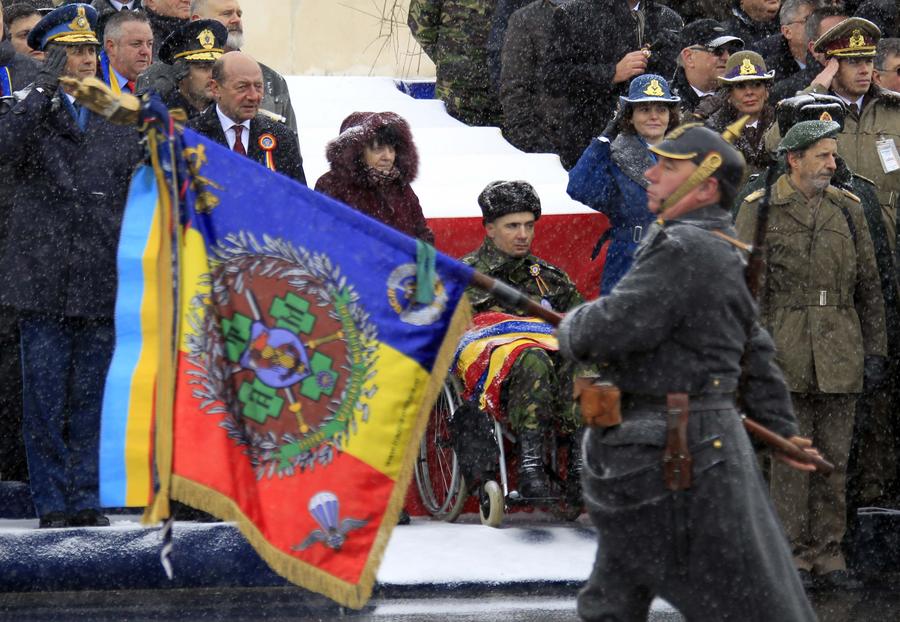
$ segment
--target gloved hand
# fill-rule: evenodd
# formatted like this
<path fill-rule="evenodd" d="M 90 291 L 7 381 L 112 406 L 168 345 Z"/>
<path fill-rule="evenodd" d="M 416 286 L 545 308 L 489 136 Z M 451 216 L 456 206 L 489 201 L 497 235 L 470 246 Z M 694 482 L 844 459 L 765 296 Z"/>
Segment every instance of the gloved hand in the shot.
<path fill-rule="evenodd" d="M 188 63 L 182 59 L 178 59 L 173 65 L 162 63 L 155 63 L 140 75 L 137 81 L 136 90 L 139 95 L 151 90 L 156 91 L 162 98 L 178 90 L 180 81 L 188 75 L 189 71 Z"/>
<path fill-rule="evenodd" d="M 35 79 L 35 86 L 43 89 L 49 96 L 57 90 L 59 83 L 59 79 L 65 68 L 68 57 L 65 46 L 57 44 L 52 44 L 47 47 L 44 61 L 40 70 Z"/>
<path fill-rule="evenodd" d="M 875 355 L 870 355 L 864 357 L 864 375 L 863 390 L 866 392 L 876 389 L 884 382 L 887 371 L 887 362 L 886 357 Z"/>

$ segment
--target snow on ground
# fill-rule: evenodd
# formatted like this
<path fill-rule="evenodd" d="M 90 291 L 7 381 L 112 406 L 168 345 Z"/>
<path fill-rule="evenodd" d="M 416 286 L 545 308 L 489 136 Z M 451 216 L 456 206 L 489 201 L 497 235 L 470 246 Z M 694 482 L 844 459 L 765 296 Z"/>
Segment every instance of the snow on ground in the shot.
<path fill-rule="evenodd" d="M 525 154 L 507 143 L 497 127 L 469 127 L 447 115 L 443 103 L 438 100 L 417 100 L 398 90 L 394 78 L 293 76 L 287 78 L 297 119 L 305 172 L 311 187 L 328 168 L 325 152 L 326 143 L 338 135 L 341 121 L 353 111 L 394 111 L 410 123 L 420 158 L 419 176 L 413 187 L 420 199 L 426 218 L 443 218 L 481 215 L 477 203 L 477 196 L 489 181 L 501 179 L 524 179 L 536 187 L 545 214 L 594 213 L 566 195 L 567 175 L 555 154 Z"/>

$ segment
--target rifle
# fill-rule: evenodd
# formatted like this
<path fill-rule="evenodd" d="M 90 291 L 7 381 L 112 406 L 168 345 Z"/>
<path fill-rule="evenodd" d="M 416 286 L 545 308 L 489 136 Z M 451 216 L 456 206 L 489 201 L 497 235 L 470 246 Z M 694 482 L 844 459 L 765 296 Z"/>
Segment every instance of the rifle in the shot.
<path fill-rule="evenodd" d="M 492 294 L 499 302 L 512 308 L 520 309 L 530 315 L 541 319 L 554 326 L 558 326 L 562 319 L 562 315 L 544 307 L 520 291 L 503 282 L 476 271 L 473 277 L 473 284 L 479 288 Z M 827 474 L 834 470 L 834 466 L 823 459 L 811 456 L 788 440 L 746 416 L 742 416 L 742 422 L 745 428 L 749 433 L 776 450 L 800 462 L 816 465 L 817 470 Z"/>

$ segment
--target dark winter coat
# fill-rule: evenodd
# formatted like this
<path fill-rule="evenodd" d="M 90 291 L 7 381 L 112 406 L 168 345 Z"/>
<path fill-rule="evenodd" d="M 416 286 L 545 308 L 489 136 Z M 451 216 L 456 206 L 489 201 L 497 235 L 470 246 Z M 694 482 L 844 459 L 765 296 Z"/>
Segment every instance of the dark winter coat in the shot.
<path fill-rule="evenodd" d="M 260 107 L 282 118 L 284 123 L 293 131 L 299 134 L 295 113 L 292 106 L 289 89 L 286 81 L 283 76 L 273 69 L 259 62 L 263 77 L 264 88 L 263 97 Z"/>
<path fill-rule="evenodd" d="M 644 25 L 641 30 L 637 15 L 621 0 L 570 0 L 554 11 L 548 65 L 555 69 L 545 75 L 547 92 L 561 100 L 557 110 L 562 138 L 561 160 L 566 168 L 574 166 L 592 138 L 600 134 L 612 117 L 617 104 L 617 96 L 627 94 L 628 80 L 613 85 L 616 64 L 628 53 L 648 47 L 651 52 L 647 72 L 665 76 L 673 75 L 679 46 L 678 39 L 683 24 L 679 15 L 667 7 L 651 2 L 641 2 Z"/>
<path fill-rule="evenodd" d="M 5 67 L 9 69 L 13 91 L 21 90 L 33 81 L 38 71 L 38 65 L 30 57 L 16 53 L 10 40 L 4 40 L 0 42 L 0 67 Z"/>
<path fill-rule="evenodd" d="M 704 98 L 700 97 L 691 86 L 682 67 L 678 67 L 670 84 L 671 89 L 674 94 L 681 98 L 681 117 L 683 121 L 688 121 L 693 120 L 694 114 Z"/>
<path fill-rule="evenodd" d="M 637 253 L 634 265 L 611 294 L 568 312 L 558 330 L 560 351 L 567 359 L 604 366 L 604 374 L 623 391 L 621 425 L 591 429 L 586 433 L 582 480 L 586 506 L 601 543 L 593 570 L 578 599 L 578 612 L 584 621 L 645 619 L 653 597 L 661 594 L 690 620 L 728 619 L 750 621 L 812 622 L 816 617 L 807 600 L 732 395 L 741 374 L 742 358 L 749 372 L 740 390 L 751 416 L 783 436 L 798 434 L 787 387 L 774 361 L 773 339 L 758 325 L 756 305 L 744 281 L 745 257 L 735 246 L 711 233 L 716 229 L 734 237 L 729 213 L 711 205 L 666 222 L 663 228 L 654 223 Z M 663 475 L 663 456 L 666 443 L 666 393 L 690 393 L 687 439 L 693 462 L 690 488 L 675 492 L 666 487 Z"/>
<path fill-rule="evenodd" d="M 768 22 L 758 22 L 753 20 L 741 9 L 737 6 L 732 8 L 732 13 L 728 18 L 723 21 L 723 26 L 728 34 L 741 38 L 744 42 L 745 48 L 754 49 L 757 43 L 769 36 L 776 34 L 780 32 L 780 25 L 778 15 Z"/>
<path fill-rule="evenodd" d="M 766 149 L 764 137 L 766 131 L 774 121 L 774 107 L 767 102 L 755 127 L 745 127 L 739 136 L 735 139 L 733 144 L 744 156 L 747 166 L 747 175 L 763 172 L 768 166 L 772 159 L 771 155 Z M 721 134 L 727 126 L 735 122 L 741 115 L 728 100 L 728 90 L 724 89 L 715 96 L 723 102 L 715 112 L 707 118 L 705 124 Z"/>
<path fill-rule="evenodd" d="M 99 41 L 103 41 L 103 34 L 106 22 L 110 17 L 119 11 L 107 0 L 93 0 L 91 4 L 98 14 L 98 18 L 96 31 Z M 135 0 L 132 10 L 143 10 L 142 0 Z"/>
<path fill-rule="evenodd" d="M 497 0 L 491 24 L 491 29 L 488 36 L 487 49 L 488 68 L 492 87 L 499 93 L 501 74 L 501 57 L 510 18 L 518 10 L 533 2 L 535 0 Z"/>
<path fill-rule="evenodd" d="M 521 150 L 531 153 L 561 153 L 563 146 L 558 115 L 559 107 L 565 105 L 565 100 L 551 97 L 544 88 L 547 75 L 553 68 L 547 64 L 553 14 L 564 0 L 537 0 L 511 15 L 506 31 L 507 35 L 503 48 L 500 82 L 500 95 L 504 121 L 503 132 L 508 141 Z"/>
<path fill-rule="evenodd" d="M 825 68 L 808 52 L 806 60 L 806 67 L 803 69 L 799 69 L 789 76 L 785 77 L 781 77 L 776 73 L 776 81 L 770 93 L 770 102 L 777 102 L 783 99 L 795 96 L 801 91 L 809 87 L 814 79 Z"/>
<path fill-rule="evenodd" d="M 646 187 L 648 183 L 642 174 L 656 162 L 644 141 L 635 134 L 619 134 L 611 144 L 605 137 L 593 140 L 569 175 L 568 194 L 574 199 L 606 215 L 611 225 L 603 237 L 609 240 L 600 287 L 601 296 L 609 293 L 631 266 L 634 253 L 644 232 L 654 217 L 647 207 Z"/>
<path fill-rule="evenodd" d="M 769 36 L 758 42 L 754 50 L 758 52 L 763 58 L 766 64 L 767 70 L 775 70 L 775 80 L 777 81 L 785 79 L 799 72 L 801 68 L 791 53 L 787 40 L 780 34 Z"/>
<path fill-rule="evenodd" d="M 144 11 L 148 17 L 153 35 L 153 62 L 158 60 L 159 49 L 163 41 L 173 32 L 180 27 L 186 24 L 190 20 L 169 16 L 165 16 L 155 12 L 144 6 Z"/>
<path fill-rule="evenodd" d="M 326 155 L 331 169 L 316 181 L 315 190 L 328 195 L 405 234 L 433 244 L 434 235 L 426 223 L 418 198 L 409 184 L 416 178 L 418 167 L 418 155 L 408 123 L 397 114 L 390 112 L 377 113 L 365 112 L 355 112 L 342 123 L 340 135 L 326 146 Z M 364 148 L 372 142 L 380 128 L 391 125 L 400 137 L 396 149 L 395 166 L 400 173 L 396 180 L 381 184 L 371 181 L 363 157 Z"/>
<path fill-rule="evenodd" d="M 882 38 L 895 38 L 900 36 L 900 6 L 898 6 L 897 0 L 869 0 L 859 5 L 855 15 L 869 20 L 878 25 L 882 32 Z"/>
<path fill-rule="evenodd" d="M 277 141 L 273 152 L 276 172 L 288 176 L 305 185 L 306 181 L 297 135 L 284 124 L 270 119 L 258 113 L 251 121 L 247 156 L 262 165 L 266 164 L 266 154 L 259 145 L 260 137 L 267 133 L 273 135 Z M 188 123 L 189 127 L 227 148 L 228 142 L 218 116 L 215 105 L 211 105 L 196 118 Z"/>
<path fill-rule="evenodd" d="M 77 317 L 109 318 L 113 316 L 116 288 L 116 255 L 122 218 L 131 174 L 143 155 L 137 129 L 115 125 L 91 113 L 84 131 L 80 130 L 61 95 L 50 97 L 33 89 L 0 123 L 0 160 L 15 163 L 13 173 L 18 184 L 10 205 L 8 238 L 0 256 L 0 303 L 19 309 Z"/>

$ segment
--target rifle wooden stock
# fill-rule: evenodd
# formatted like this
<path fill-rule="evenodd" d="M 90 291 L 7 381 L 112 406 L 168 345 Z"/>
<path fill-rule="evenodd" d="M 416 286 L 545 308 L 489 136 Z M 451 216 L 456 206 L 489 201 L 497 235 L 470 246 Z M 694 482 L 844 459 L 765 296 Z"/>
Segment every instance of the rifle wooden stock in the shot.
<path fill-rule="evenodd" d="M 743 424 L 750 433 L 774 449 L 799 462 L 815 465 L 816 469 L 826 475 L 834 471 L 834 465 L 823 458 L 810 455 L 787 439 L 771 431 L 753 420 L 743 416 Z"/>
<path fill-rule="evenodd" d="M 527 295 L 503 282 L 479 272 L 475 270 L 472 283 L 477 287 L 492 294 L 501 302 L 515 308 L 520 309 L 533 316 L 541 319 L 554 326 L 558 326 L 562 319 L 562 315 L 544 307 L 539 303 L 531 299 Z M 811 456 L 787 439 L 777 434 L 750 418 L 743 416 L 743 423 L 748 432 L 772 448 L 798 461 L 815 465 L 818 470 L 827 475 L 834 471 L 834 466 L 825 460 Z"/>

